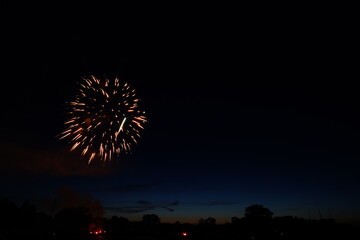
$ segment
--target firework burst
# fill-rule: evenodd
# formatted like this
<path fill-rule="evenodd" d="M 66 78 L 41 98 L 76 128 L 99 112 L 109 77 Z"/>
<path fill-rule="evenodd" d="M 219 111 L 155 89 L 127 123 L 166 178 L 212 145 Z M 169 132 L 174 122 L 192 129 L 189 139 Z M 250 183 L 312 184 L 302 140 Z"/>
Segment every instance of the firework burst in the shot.
<path fill-rule="evenodd" d="M 128 83 L 123 83 L 117 78 L 110 80 L 109 79 L 101 80 L 92 75 L 88 78 L 84 78 L 77 95 L 75 101 L 69 103 L 69 118 L 65 123 L 66 129 L 59 135 L 59 139 L 68 139 L 71 146 L 71 150 L 80 149 L 82 156 L 88 156 L 88 163 L 97 158 L 103 161 L 110 161 L 114 156 L 118 156 L 122 153 L 128 153 L 132 148 L 132 146 L 138 142 L 143 125 L 147 120 L 143 111 L 139 109 L 139 100 L 136 96 L 135 91 Z"/>

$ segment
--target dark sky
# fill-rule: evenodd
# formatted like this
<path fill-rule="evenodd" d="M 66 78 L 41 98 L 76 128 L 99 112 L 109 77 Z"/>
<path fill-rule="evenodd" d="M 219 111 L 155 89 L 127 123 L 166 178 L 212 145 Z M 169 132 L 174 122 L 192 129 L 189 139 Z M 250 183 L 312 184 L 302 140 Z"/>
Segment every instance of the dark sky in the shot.
<path fill-rule="evenodd" d="M 59 189 L 70 188 L 79 195 L 89 194 L 103 204 L 106 216 L 119 215 L 139 220 L 144 213 L 156 213 L 165 221 L 196 222 L 199 218 L 214 217 L 220 222 L 230 221 L 231 216 L 242 217 L 244 208 L 256 203 L 269 207 L 277 216 L 288 215 L 319 218 L 319 208 L 322 216 L 359 222 L 360 214 L 359 144 L 360 120 L 357 58 L 358 54 L 355 21 L 352 6 L 333 2 L 322 5 L 256 5 L 248 6 L 186 5 L 92 6 L 91 10 L 82 6 L 14 6 L 3 3 L 2 26 L 2 104 L 0 125 L 1 173 L 0 196 L 9 198 L 19 203 L 28 199 L 45 211 L 51 212 L 51 201 L 59 195 Z M 65 102 L 71 100 L 77 91 L 77 82 L 92 73 L 100 77 L 118 77 L 131 83 L 136 89 L 149 119 L 141 141 L 134 149 L 131 156 L 116 160 L 106 166 L 89 165 L 75 153 L 70 153 L 66 141 L 57 141 L 55 136 L 61 132 L 66 115 Z"/>

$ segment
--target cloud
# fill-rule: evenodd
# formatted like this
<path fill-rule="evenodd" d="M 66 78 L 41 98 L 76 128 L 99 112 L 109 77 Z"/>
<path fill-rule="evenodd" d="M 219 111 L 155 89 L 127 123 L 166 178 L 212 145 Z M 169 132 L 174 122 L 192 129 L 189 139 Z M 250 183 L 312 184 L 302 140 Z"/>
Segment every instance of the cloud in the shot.
<path fill-rule="evenodd" d="M 143 213 L 146 212 L 150 210 L 161 209 L 163 209 L 170 212 L 175 212 L 174 206 L 175 207 L 181 205 L 204 206 L 228 206 L 241 204 L 241 202 L 237 201 L 226 201 L 192 202 L 181 202 L 181 204 L 178 200 L 172 201 L 153 201 L 140 200 L 133 202 L 133 204 L 132 205 L 113 207 L 105 207 L 105 210 L 108 211 L 119 214 L 139 213 Z M 127 202 L 130 203 L 132 202 Z"/>
<path fill-rule="evenodd" d="M 171 207 L 172 206 L 176 206 L 179 205 L 179 201 L 175 200 L 174 202 L 170 202 Z"/>
<path fill-rule="evenodd" d="M 241 202 L 239 201 L 211 201 L 209 202 L 184 202 L 183 204 L 189 205 L 202 206 L 228 206 L 241 204 Z"/>
<path fill-rule="evenodd" d="M 114 186 L 110 188 L 104 189 L 98 191 L 116 192 L 133 192 L 142 191 L 146 191 L 153 187 L 160 185 L 161 183 L 160 181 L 156 181 L 158 182 L 139 184 L 130 184 L 126 185 Z M 145 203 L 140 203 L 143 204 Z"/>
<path fill-rule="evenodd" d="M 118 213 L 139 213 L 146 212 L 150 210 L 159 209 L 164 209 L 170 212 L 174 212 L 175 210 L 176 209 L 169 207 L 171 206 L 175 206 L 180 205 L 178 201 L 169 202 L 163 201 L 157 202 L 153 202 L 143 200 L 139 200 L 134 203 L 139 205 L 124 206 L 114 207 L 105 207 L 105 210 L 108 211 Z"/>
<path fill-rule="evenodd" d="M 105 207 L 105 210 L 114 212 L 119 213 L 139 213 L 146 212 L 150 210 L 159 209 L 164 209 L 171 212 L 174 212 L 175 210 L 171 208 L 164 206 L 163 207 L 159 206 L 125 206 L 123 207 Z"/>
<path fill-rule="evenodd" d="M 167 207 L 162 207 L 165 209 L 171 212 L 174 212 L 175 210 L 171 208 Z"/>
<path fill-rule="evenodd" d="M 76 153 L 69 152 L 69 149 L 61 148 L 50 149 L 30 148 L 25 146 L 5 144 L 0 144 L 0 153 L 1 165 L 0 174 L 16 174 L 20 173 L 34 175 L 42 174 L 46 175 L 63 176 L 98 176 L 111 174 L 112 170 L 97 164 L 88 165 L 86 159 L 80 159 L 78 154 Z"/>
<path fill-rule="evenodd" d="M 204 205 L 211 206 L 222 206 L 237 205 L 242 203 L 238 201 L 212 201 L 214 202 L 204 203 L 203 203 Z"/>
<path fill-rule="evenodd" d="M 105 207 L 105 210 L 114 212 L 119 213 L 139 213 L 148 211 L 153 209 L 156 207 L 150 206 L 126 206 L 122 207 Z"/>

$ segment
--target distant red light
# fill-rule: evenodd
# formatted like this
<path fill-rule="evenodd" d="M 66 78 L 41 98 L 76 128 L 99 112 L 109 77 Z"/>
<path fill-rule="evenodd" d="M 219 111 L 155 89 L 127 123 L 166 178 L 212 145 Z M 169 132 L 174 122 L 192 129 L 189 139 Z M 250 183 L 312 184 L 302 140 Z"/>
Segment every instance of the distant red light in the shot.
<path fill-rule="evenodd" d="M 182 233 L 183 236 L 187 236 L 187 233 L 185 232 Z"/>

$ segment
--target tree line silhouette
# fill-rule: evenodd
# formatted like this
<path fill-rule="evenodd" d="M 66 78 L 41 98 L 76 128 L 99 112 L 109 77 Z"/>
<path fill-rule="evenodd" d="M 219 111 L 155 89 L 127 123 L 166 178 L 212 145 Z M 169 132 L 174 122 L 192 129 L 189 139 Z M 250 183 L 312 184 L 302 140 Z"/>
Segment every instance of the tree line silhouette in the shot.
<path fill-rule="evenodd" d="M 215 217 L 200 218 L 197 224 L 181 223 L 162 223 L 160 217 L 155 214 L 145 214 L 141 221 L 134 222 L 123 217 L 115 216 L 108 218 L 93 217 L 85 207 L 65 208 L 59 211 L 53 216 L 37 211 L 35 206 L 26 201 L 20 207 L 4 197 L 0 202 L 0 240 L 16 239 L 50 239 L 54 240 L 71 239 L 83 240 L 101 239 L 105 240 L 128 239 L 138 240 L 143 239 L 175 240 L 180 239 L 189 240 L 222 239 L 226 240 L 239 239 L 343 239 L 353 237 L 358 233 L 356 226 L 338 223 L 333 219 L 310 220 L 291 216 L 273 217 L 273 212 L 262 205 L 256 204 L 249 206 L 245 209 L 243 217 L 231 217 L 231 223 L 217 224 Z"/>

